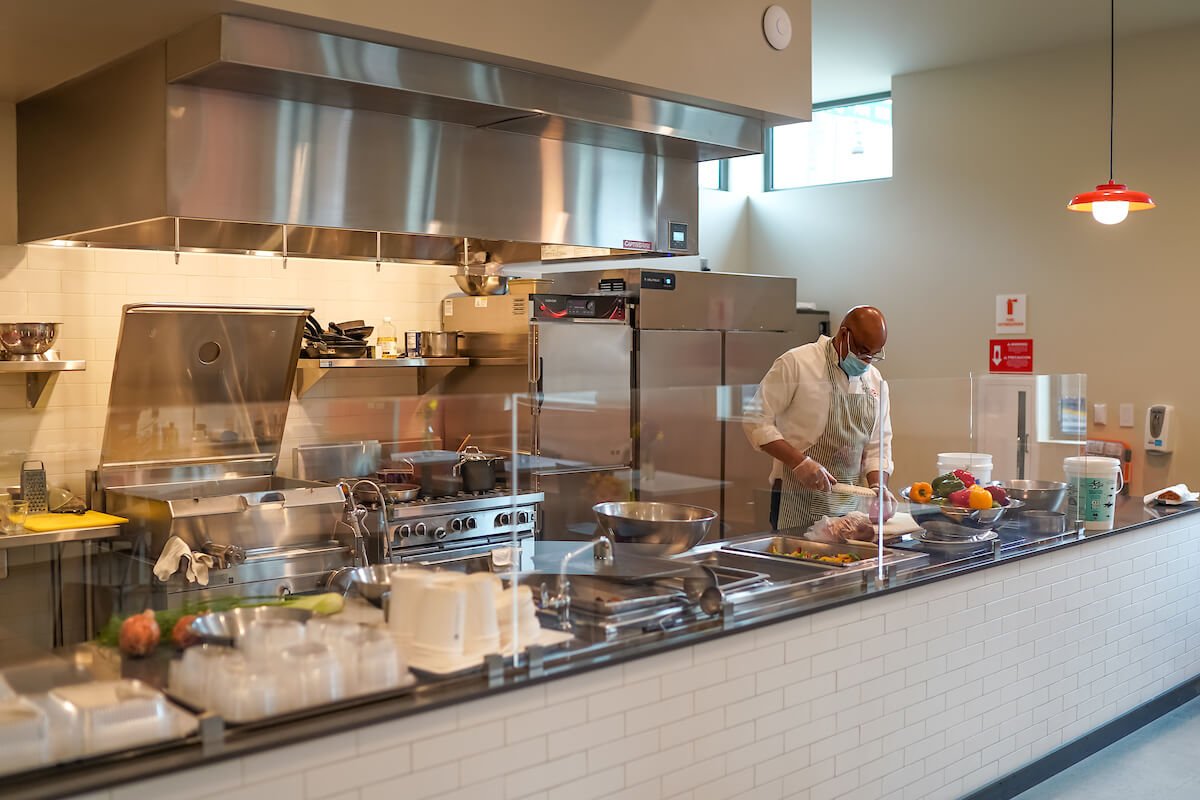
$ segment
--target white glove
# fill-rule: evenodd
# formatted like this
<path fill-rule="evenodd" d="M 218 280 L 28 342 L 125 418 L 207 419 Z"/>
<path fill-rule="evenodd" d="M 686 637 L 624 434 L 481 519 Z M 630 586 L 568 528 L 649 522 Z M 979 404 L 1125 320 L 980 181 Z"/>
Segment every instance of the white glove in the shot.
<path fill-rule="evenodd" d="M 207 586 L 209 581 L 209 571 L 212 567 L 214 562 L 213 557 L 209 554 L 191 551 L 186 576 L 189 582 L 196 583 L 202 586 Z"/>

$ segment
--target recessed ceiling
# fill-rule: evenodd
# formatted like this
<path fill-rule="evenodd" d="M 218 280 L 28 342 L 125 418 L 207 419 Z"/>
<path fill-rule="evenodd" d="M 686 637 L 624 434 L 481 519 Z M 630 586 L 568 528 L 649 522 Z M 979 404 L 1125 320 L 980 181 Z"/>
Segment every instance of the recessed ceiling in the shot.
<path fill-rule="evenodd" d="M 891 76 L 1105 40 L 1108 36 L 1109 8 L 1108 0 L 813 0 L 813 102 L 845 98 L 889 90 Z M 1200 22 L 1199 0 L 1116 0 L 1117 38 Z"/>

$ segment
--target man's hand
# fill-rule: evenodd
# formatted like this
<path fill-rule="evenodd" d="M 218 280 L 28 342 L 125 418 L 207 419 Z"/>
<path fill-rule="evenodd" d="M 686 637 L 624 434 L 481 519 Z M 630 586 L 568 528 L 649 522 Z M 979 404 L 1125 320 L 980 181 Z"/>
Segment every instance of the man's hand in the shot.
<path fill-rule="evenodd" d="M 894 516 L 897 506 L 897 502 L 895 497 L 886 486 L 883 486 L 883 508 L 882 521 L 885 522 L 889 520 Z M 877 494 L 871 501 L 869 511 L 869 515 L 872 525 L 880 521 L 880 499 Z M 873 491 L 879 492 L 877 487 L 871 487 Z"/>
<path fill-rule="evenodd" d="M 836 480 L 822 465 L 815 460 L 807 456 L 794 467 L 792 472 L 799 485 L 808 489 L 819 491 L 829 492 Z"/>

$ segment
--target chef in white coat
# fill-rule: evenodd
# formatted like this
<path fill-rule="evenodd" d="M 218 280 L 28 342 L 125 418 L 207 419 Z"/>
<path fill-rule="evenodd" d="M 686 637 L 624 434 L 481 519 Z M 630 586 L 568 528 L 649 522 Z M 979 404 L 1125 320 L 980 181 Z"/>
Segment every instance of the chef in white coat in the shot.
<path fill-rule="evenodd" d="M 892 517 L 896 503 L 886 485 L 893 468 L 891 457 L 891 426 L 888 387 L 874 364 L 883 360 L 887 334 L 886 321 L 881 311 L 869 305 L 851 308 L 832 337 L 822 336 L 816 342 L 791 349 L 777 359 L 758 387 L 754 403 L 743 425 L 752 445 L 773 457 L 771 522 L 774 529 L 795 528 L 806 530 L 823 516 L 841 516 L 860 507 L 860 497 L 830 491 L 835 483 L 867 486 L 884 493 L 883 519 Z M 873 521 L 880 517 L 877 499 L 868 510 Z"/>

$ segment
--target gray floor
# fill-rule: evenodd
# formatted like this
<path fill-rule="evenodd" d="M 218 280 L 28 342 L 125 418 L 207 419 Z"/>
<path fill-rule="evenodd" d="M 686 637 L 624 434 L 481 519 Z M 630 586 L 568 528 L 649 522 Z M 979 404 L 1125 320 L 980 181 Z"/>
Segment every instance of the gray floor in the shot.
<path fill-rule="evenodd" d="M 1200 796 L 1200 699 L 1195 699 L 1044 782 L 1017 796 L 1017 800 L 1139 800 L 1146 797 L 1155 800 L 1197 800 Z"/>

